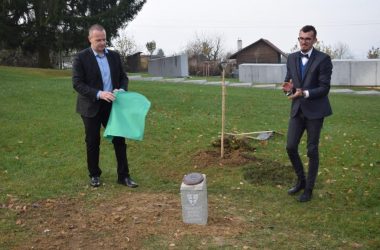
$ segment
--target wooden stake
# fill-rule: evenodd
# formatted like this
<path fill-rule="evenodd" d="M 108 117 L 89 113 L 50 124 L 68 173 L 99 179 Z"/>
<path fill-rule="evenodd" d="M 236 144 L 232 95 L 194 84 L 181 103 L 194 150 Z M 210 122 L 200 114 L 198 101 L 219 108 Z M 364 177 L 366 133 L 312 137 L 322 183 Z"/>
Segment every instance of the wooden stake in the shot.
<path fill-rule="evenodd" d="M 225 121 L 225 97 L 226 93 L 225 84 L 225 70 L 223 67 L 222 76 L 222 120 L 221 137 L 221 158 L 224 158 L 224 139 Z"/>

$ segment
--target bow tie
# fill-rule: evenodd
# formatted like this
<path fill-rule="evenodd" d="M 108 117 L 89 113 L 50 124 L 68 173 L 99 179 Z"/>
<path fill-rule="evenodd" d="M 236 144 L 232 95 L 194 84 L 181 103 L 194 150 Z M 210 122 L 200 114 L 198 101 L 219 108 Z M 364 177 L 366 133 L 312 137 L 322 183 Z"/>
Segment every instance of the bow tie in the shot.
<path fill-rule="evenodd" d="M 304 57 L 308 59 L 309 57 L 309 55 L 308 54 L 304 54 L 300 53 L 301 58 Z"/>

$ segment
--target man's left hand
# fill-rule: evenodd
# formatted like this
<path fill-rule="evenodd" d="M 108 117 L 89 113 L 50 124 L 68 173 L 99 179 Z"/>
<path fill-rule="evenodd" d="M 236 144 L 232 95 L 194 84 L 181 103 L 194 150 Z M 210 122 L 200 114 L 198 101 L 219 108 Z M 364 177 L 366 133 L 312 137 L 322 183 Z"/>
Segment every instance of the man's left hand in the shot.
<path fill-rule="evenodd" d="M 298 97 L 302 97 L 303 96 L 303 92 L 302 89 L 298 88 L 297 88 L 295 93 L 289 96 L 288 99 L 292 100 L 298 98 Z"/>

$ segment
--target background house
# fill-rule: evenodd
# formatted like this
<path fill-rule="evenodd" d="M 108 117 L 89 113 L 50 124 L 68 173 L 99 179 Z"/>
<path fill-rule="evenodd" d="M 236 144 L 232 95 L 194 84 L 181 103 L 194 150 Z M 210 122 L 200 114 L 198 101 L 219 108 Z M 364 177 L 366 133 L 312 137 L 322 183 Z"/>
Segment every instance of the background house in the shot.
<path fill-rule="evenodd" d="M 126 63 L 125 68 L 127 72 L 140 72 L 142 68 L 141 65 L 141 53 L 143 52 L 137 52 L 131 55 L 128 55 L 126 59 Z"/>
<path fill-rule="evenodd" d="M 237 65 L 244 63 L 275 63 L 273 64 L 282 63 L 286 63 L 287 58 L 287 54 L 282 51 L 268 40 L 262 38 L 257 41 L 244 48 L 240 49 L 229 57 L 231 59 L 235 59 Z M 241 40 L 238 40 L 238 47 L 241 46 Z"/>
<path fill-rule="evenodd" d="M 126 71 L 129 72 L 135 73 L 136 72 L 147 72 L 148 70 L 148 62 L 150 59 L 154 59 L 161 58 L 161 56 L 155 55 L 145 55 L 141 53 L 143 52 L 137 52 L 135 53 L 127 56 L 125 66 Z"/>

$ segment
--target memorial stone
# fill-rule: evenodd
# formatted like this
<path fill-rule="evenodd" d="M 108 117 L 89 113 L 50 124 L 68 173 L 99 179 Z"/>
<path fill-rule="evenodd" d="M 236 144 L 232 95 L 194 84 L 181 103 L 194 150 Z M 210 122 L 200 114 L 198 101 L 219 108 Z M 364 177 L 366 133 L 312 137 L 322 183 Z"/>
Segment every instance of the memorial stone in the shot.
<path fill-rule="evenodd" d="M 185 223 L 192 224 L 207 225 L 208 214 L 207 193 L 206 175 L 198 173 L 190 173 L 184 177 L 180 190 L 181 194 L 182 214 L 184 224 Z"/>

